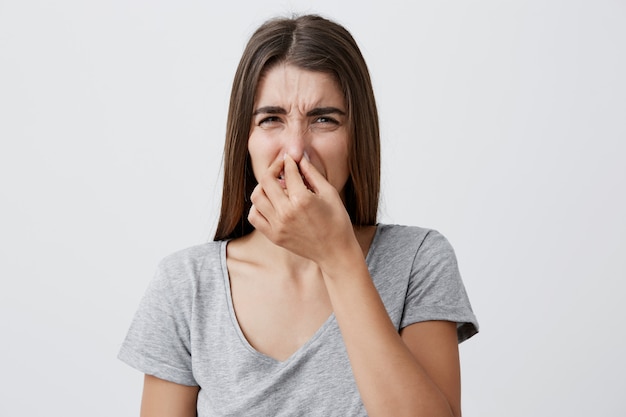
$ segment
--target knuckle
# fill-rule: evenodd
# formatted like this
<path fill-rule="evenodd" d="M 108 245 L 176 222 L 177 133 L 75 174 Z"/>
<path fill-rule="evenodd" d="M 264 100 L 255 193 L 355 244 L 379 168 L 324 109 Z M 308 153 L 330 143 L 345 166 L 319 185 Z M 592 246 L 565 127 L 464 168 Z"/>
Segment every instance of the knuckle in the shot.
<path fill-rule="evenodd" d="M 291 201 L 293 206 L 296 211 L 304 210 L 311 205 L 311 193 L 307 192 L 305 193 L 298 193 L 292 196 Z"/>
<path fill-rule="evenodd" d="M 250 196 L 250 200 L 253 204 L 257 202 L 262 192 L 261 186 L 259 185 L 257 185 L 253 190 Z"/>
<path fill-rule="evenodd" d="M 253 204 L 257 204 L 258 202 L 258 194 L 255 192 L 253 192 L 250 196 L 250 200 Z"/>
<path fill-rule="evenodd" d="M 254 215 L 252 211 L 248 214 L 247 219 L 250 224 L 256 228 L 256 218 L 255 213 Z"/>
<path fill-rule="evenodd" d="M 262 184 L 266 184 L 275 179 L 273 172 L 270 171 L 272 170 L 269 170 L 263 174 L 260 181 Z"/>
<path fill-rule="evenodd" d="M 281 224 L 290 223 L 296 219 L 297 218 L 297 214 L 296 210 L 291 209 L 287 209 L 285 210 L 281 210 L 278 214 L 280 221 Z"/>

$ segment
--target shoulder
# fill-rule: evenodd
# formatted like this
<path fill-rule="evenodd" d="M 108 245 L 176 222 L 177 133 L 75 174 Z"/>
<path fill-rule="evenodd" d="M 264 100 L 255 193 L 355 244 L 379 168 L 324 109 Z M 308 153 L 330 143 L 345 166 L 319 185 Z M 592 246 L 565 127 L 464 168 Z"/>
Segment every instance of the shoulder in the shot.
<path fill-rule="evenodd" d="M 375 238 L 378 246 L 388 250 L 400 249 L 404 252 L 449 252 L 453 251 L 449 241 L 438 230 L 414 226 L 390 224 L 379 224 L 377 234 Z"/>
<path fill-rule="evenodd" d="M 220 250 L 224 242 L 222 241 L 212 241 L 186 248 L 172 253 L 166 256 L 161 260 L 160 265 L 167 268 L 178 267 L 184 266 L 185 267 L 201 267 L 206 262 L 207 258 L 219 257 Z"/>
<path fill-rule="evenodd" d="M 169 286 L 174 286 L 187 285 L 191 282 L 196 281 L 204 269 L 213 267 L 220 264 L 222 249 L 223 251 L 224 241 L 213 241 L 193 246 L 174 252 L 166 256 L 159 262 L 157 270 L 157 280 Z"/>

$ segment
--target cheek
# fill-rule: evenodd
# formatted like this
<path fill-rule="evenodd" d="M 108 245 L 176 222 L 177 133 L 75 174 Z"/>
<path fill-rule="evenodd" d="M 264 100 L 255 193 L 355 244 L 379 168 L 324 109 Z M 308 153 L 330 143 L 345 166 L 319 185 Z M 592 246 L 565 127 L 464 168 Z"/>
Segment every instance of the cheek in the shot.
<path fill-rule="evenodd" d="M 272 147 L 267 145 L 271 143 L 258 135 L 251 134 L 248 141 L 248 151 L 252 167 L 254 174 L 257 179 L 263 174 L 270 164 L 273 159 L 272 154 Z"/>
<path fill-rule="evenodd" d="M 336 188 L 340 191 L 342 190 L 349 177 L 348 148 L 344 141 L 338 141 L 336 145 L 325 149 L 324 151 L 326 158 L 324 158 L 328 177 L 327 178 L 332 184 Z"/>
<path fill-rule="evenodd" d="M 350 175 L 349 162 L 349 154 L 347 140 L 346 142 L 342 148 L 342 152 L 343 156 L 340 161 L 338 161 L 341 167 L 341 174 L 344 187 L 346 182 L 347 182 Z"/>

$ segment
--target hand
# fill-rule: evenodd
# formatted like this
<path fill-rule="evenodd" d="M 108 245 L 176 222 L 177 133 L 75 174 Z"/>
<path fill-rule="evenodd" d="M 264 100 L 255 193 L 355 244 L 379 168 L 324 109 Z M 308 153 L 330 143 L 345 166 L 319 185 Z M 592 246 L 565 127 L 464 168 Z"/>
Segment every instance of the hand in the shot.
<path fill-rule="evenodd" d="M 292 252 L 321 264 L 334 256 L 341 256 L 339 248 L 357 243 L 349 216 L 338 192 L 305 157 L 301 160 L 299 165 L 287 154 L 284 159 L 280 158 L 273 162 L 254 190 L 251 196 L 252 205 L 248 217 L 249 222 L 272 242 Z M 279 179 L 281 169 L 283 173 L 283 180 Z"/>

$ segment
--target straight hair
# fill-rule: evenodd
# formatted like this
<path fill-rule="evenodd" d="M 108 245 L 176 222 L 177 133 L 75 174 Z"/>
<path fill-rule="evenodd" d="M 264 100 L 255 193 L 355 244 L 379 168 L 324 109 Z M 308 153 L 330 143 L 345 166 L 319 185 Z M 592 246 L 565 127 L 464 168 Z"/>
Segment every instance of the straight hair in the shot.
<path fill-rule="evenodd" d="M 348 165 L 350 174 L 345 187 L 345 206 L 353 224 L 357 226 L 376 225 L 380 185 L 380 144 L 378 115 L 370 77 L 365 61 L 353 37 L 343 26 L 316 15 L 305 15 L 292 18 L 280 18 L 267 21 L 256 30 L 246 46 L 234 77 L 229 106 L 224 153 L 224 177 L 220 217 L 214 240 L 232 239 L 246 235 L 254 229 L 246 218 L 251 206 L 250 195 L 257 183 L 253 173 L 248 148 L 248 142 L 252 121 L 254 103 L 259 81 L 267 71 L 277 64 L 285 63 L 306 70 L 327 73 L 334 76 L 342 89 L 347 107 L 347 120 L 349 131 Z"/>

